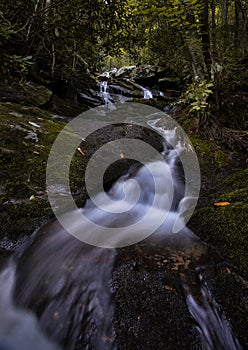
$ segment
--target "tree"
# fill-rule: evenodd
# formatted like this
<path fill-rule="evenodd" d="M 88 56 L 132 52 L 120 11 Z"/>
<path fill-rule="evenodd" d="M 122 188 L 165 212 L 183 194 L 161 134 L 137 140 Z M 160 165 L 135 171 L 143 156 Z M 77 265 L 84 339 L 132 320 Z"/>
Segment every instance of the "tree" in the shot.
<path fill-rule="evenodd" d="M 128 33 L 126 29 L 130 11 L 126 7 L 126 1 L 76 0 L 20 0 L 16 2 L 6 3 L 0 2 L 0 14 L 3 20 L 0 27 L 1 51 L 2 63 L 1 67 L 7 67 L 3 72 L 17 73 L 13 68 L 13 58 L 18 59 L 25 63 L 30 59 L 32 64 L 32 70 L 28 70 L 32 76 L 39 80 L 46 81 L 57 79 L 67 79 L 73 75 L 81 75 L 91 70 L 96 70 L 100 65 L 103 53 L 113 52 L 117 53 L 121 43 L 127 41 Z M 24 69 L 21 73 L 27 73 Z"/>

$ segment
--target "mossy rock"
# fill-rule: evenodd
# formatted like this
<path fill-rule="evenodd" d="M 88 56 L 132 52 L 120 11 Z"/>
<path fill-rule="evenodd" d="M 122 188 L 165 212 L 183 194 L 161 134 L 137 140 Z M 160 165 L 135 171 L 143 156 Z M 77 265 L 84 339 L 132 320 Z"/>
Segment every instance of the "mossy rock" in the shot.
<path fill-rule="evenodd" d="M 189 138 L 193 145 L 198 158 L 201 174 L 201 188 L 200 195 L 198 203 L 198 207 L 209 206 L 213 202 L 219 187 L 218 179 L 222 177 L 222 173 L 227 169 L 229 163 L 228 158 L 228 154 L 223 151 L 213 140 L 205 140 L 196 135 L 188 134 Z"/>
<path fill-rule="evenodd" d="M 220 146 L 218 146 L 214 140 L 205 140 L 196 135 L 189 135 L 191 141 L 194 147 L 198 157 L 200 166 L 202 171 L 202 173 L 208 173 L 209 169 L 213 168 L 217 170 L 221 169 L 227 165 L 228 161 L 227 154 L 222 150 Z"/>
<path fill-rule="evenodd" d="M 0 103 L 0 127 L 1 133 L 0 156 L 0 163 L 1 167 L 0 176 L 0 204 L 1 206 L 0 217 L 2 223 L 0 231 L 0 237 L 6 236 L 10 239 L 16 240 L 22 236 L 32 233 L 40 224 L 48 220 L 53 215 L 48 200 L 46 190 L 46 171 L 47 161 L 52 144 L 65 124 L 54 120 L 52 114 L 37 107 L 32 107 L 11 103 Z M 86 195 L 82 184 L 82 172 L 85 168 L 86 164 L 85 160 L 79 155 L 75 155 L 72 160 L 70 169 L 71 189 L 81 204 L 85 201 Z"/>
<path fill-rule="evenodd" d="M 47 162 L 51 148 L 57 136 L 66 124 L 53 119 L 53 114 L 35 107 L 22 106 L 18 104 L 2 103 L 0 107 L 0 127 L 2 136 L 0 150 L 1 177 L 0 182 L 0 203 L 2 207 L 0 218 L 7 223 L 0 228 L 0 237 L 6 235 L 9 239 L 24 235 L 29 234 L 36 228 L 31 222 L 38 224 L 49 218 L 51 214 L 46 185 L 46 174 Z M 69 176 L 71 193 L 78 206 L 82 207 L 88 197 L 85 185 L 84 175 L 89 160 L 96 150 L 104 144 L 124 136 L 128 138 L 142 139 L 160 151 L 162 150 L 162 144 L 159 136 L 149 128 L 133 127 L 120 124 L 101 129 L 90 135 L 80 145 L 87 155 L 83 157 L 76 151 L 70 162 L 70 171 Z M 106 170 L 103 180 L 105 188 L 109 188 L 120 176 L 127 172 L 132 162 L 124 157 Z M 64 190 L 59 185 L 64 183 L 64 172 L 54 167 L 53 172 L 55 187 L 51 189 L 52 194 L 57 195 Z M 65 206 L 61 210 L 66 211 L 72 209 Z M 68 143 L 70 140 L 70 133 L 68 133 Z M 96 173 L 98 170 L 98 164 L 96 164 Z M 61 195 L 70 195 L 68 192 Z M 30 221 L 30 229 L 28 226 Z"/>
<path fill-rule="evenodd" d="M 222 184 L 223 189 L 231 190 L 236 191 L 234 190 L 239 190 L 248 187 L 248 167 L 247 167 L 243 169 L 237 169 L 235 170 L 230 174 L 223 179 Z"/>
<path fill-rule="evenodd" d="M 21 82 L 16 79 L 12 78 L 8 80 L 0 80 L 0 101 L 6 102 L 6 101 L 19 103 L 36 106 L 42 106 L 48 103 L 52 96 L 52 91 L 42 85 L 29 81 Z"/>
<path fill-rule="evenodd" d="M 233 191 L 226 194 L 222 194 L 218 196 L 218 200 L 216 201 L 221 201 L 225 202 L 225 201 L 233 203 L 241 203 L 248 204 L 248 187 L 240 189 L 238 189 Z"/>
<path fill-rule="evenodd" d="M 49 204 L 46 200 L 40 199 L 28 200 L 23 201 L 16 201 L 5 202 L 2 206 L 0 213 L 1 222 L 0 239 L 6 236 L 13 241 L 18 241 L 22 237 L 33 233 L 35 229 L 52 217 L 53 214 Z"/>
<path fill-rule="evenodd" d="M 245 277 L 248 277 L 248 265 L 247 258 L 248 242 L 247 238 L 248 230 L 248 224 L 247 220 L 248 214 L 248 204 L 232 203 L 230 205 L 219 207 L 210 207 L 197 209 L 190 221 L 189 225 L 198 236 L 206 242 L 214 246 L 220 254 L 226 257 L 234 266 L 238 268 Z"/>

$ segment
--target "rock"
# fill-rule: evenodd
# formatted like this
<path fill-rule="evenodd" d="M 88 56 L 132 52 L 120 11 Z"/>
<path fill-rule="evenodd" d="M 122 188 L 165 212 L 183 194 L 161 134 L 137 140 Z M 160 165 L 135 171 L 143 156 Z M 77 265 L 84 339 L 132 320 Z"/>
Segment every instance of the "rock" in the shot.
<path fill-rule="evenodd" d="M 248 229 L 247 219 L 248 217 L 248 204 L 232 203 L 230 205 L 222 207 L 207 207 L 196 210 L 190 221 L 190 226 L 199 237 L 216 248 L 216 250 L 228 259 L 233 266 L 235 266 L 246 279 L 248 278 L 248 273 L 247 254 L 248 246 L 246 237 Z M 247 196 L 248 191 L 246 193 Z"/>
<path fill-rule="evenodd" d="M 179 78 L 175 77 L 175 75 L 172 71 L 166 70 L 162 67 L 154 65 L 143 65 L 139 66 L 128 66 L 122 67 L 116 71 L 116 68 L 109 70 L 98 76 L 102 79 L 109 79 L 114 81 L 114 79 L 130 79 L 135 82 L 143 86 L 156 89 L 163 90 L 163 87 L 167 89 L 176 87 L 177 89 L 182 88 L 181 83 Z"/>
<path fill-rule="evenodd" d="M 129 78 L 133 76 L 133 72 L 136 68 L 136 66 L 132 65 L 134 66 L 126 66 L 122 67 L 115 72 L 114 75 L 114 76 L 118 78 L 122 77 Z"/>
<path fill-rule="evenodd" d="M 5 102 L 10 102 L 26 104 L 36 106 L 42 106 L 48 103 L 52 95 L 52 92 L 44 86 L 31 82 L 25 82 L 21 83 L 15 79 L 0 81 L 0 101 Z"/>
<path fill-rule="evenodd" d="M 248 223 L 247 225 L 248 209 L 248 168 L 233 171 L 228 175 L 221 177 L 220 181 L 215 181 L 216 187 L 210 203 L 205 202 L 205 206 L 196 210 L 190 221 L 190 224 L 195 233 L 207 242 L 214 246 L 222 255 L 227 257 L 232 264 L 242 273 L 246 279 L 248 276 L 247 251 L 248 247 L 247 240 Z M 215 207 L 213 202 L 221 202 L 223 201 L 231 204 L 225 206 Z"/>
<path fill-rule="evenodd" d="M 31 234 L 37 226 L 52 214 L 46 195 L 46 165 L 51 146 L 57 135 L 64 125 L 59 118 L 55 118 L 51 113 L 38 108 L 9 103 L 0 103 L 0 127 L 1 133 L 0 164 L 5 170 L 0 172 L 0 186 L 3 190 L 0 196 L 0 204 L 3 208 L 0 214 L 0 218 L 3 223 L 0 229 L 0 237 L 8 236 L 9 239 L 17 239 L 22 236 Z M 81 145 L 87 156 L 83 158 L 80 154 L 76 153 L 71 162 L 71 190 L 79 206 L 83 205 L 87 197 L 83 177 L 88 161 L 93 153 L 104 144 L 122 137 L 143 139 L 161 152 L 162 146 L 158 135 L 150 129 L 129 125 L 113 125 L 97 131 L 88 137 Z M 133 161 L 128 159 L 121 159 L 109 167 L 104 175 L 104 187 L 108 188 L 122 175 L 128 170 Z M 67 115 L 68 110 L 64 110 L 62 104 L 60 112 Z M 53 96 L 55 100 L 60 98 Z"/>
<path fill-rule="evenodd" d="M 24 101 L 25 101 L 24 91 L 18 86 L 17 82 L 6 80 L 0 80 L 0 102 L 6 102 L 21 103 Z"/>
<path fill-rule="evenodd" d="M 85 109 L 76 104 L 71 101 L 63 99 L 55 95 L 53 95 L 49 103 L 46 107 L 47 109 L 58 116 L 69 118 L 75 117 L 76 116 L 83 112 Z"/>
<path fill-rule="evenodd" d="M 42 106 L 46 104 L 50 101 L 51 98 L 53 93 L 50 90 L 43 86 L 32 82 L 28 82 L 23 84 L 23 90 L 25 94 L 25 98 L 28 103 L 32 105 L 37 107 Z"/>
<path fill-rule="evenodd" d="M 111 69 L 106 71 L 102 73 L 98 76 L 99 80 L 105 80 L 110 78 L 116 74 L 118 70 L 117 68 L 113 68 Z"/>

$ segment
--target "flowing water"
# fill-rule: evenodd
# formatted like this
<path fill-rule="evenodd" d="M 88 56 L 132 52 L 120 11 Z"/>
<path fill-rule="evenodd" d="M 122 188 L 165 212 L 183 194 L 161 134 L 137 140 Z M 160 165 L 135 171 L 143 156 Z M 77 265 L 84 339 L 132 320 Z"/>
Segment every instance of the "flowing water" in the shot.
<path fill-rule="evenodd" d="M 233 334 L 229 323 L 223 314 L 221 314 L 219 305 L 217 303 L 214 299 L 206 283 L 201 288 L 202 305 L 198 304 L 194 298 L 189 290 L 187 290 L 186 295 L 186 300 L 188 307 L 190 313 L 194 319 L 197 325 L 197 329 L 200 335 L 201 340 L 202 344 L 204 350 L 241 350 L 242 348 L 238 341 Z M 202 276 L 199 277 L 202 279 Z"/>
<path fill-rule="evenodd" d="M 42 350 L 59 350 L 59 347 L 49 340 L 41 331 L 37 318 L 32 313 L 21 308 L 17 308 L 14 304 L 13 297 L 16 269 L 14 264 L 10 263 L 0 274 L 0 311 L 1 309 L 0 318 L 0 350 L 7 350 L 33 349 Z"/>
<path fill-rule="evenodd" d="M 148 89 L 141 86 L 140 85 L 141 91 L 142 89 L 144 95 L 143 96 L 144 99 L 153 99 L 153 95 L 151 91 Z"/>
<path fill-rule="evenodd" d="M 114 102 L 119 102 L 123 103 L 131 99 L 123 96 L 119 94 L 113 94 L 113 95 L 109 93 L 109 88 L 108 83 L 107 81 L 103 81 L 101 82 L 100 83 L 100 95 L 103 99 L 103 100 L 106 105 L 111 104 L 113 103 L 113 99 L 116 101 Z M 146 99 L 153 99 L 153 95 L 151 91 L 149 89 L 145 88 L 140 85 L 139 87 L 143 92 L 143 98 Z M 165 95 L 161 92 L 159 92 L 160 97 Z"/>
<path fill-rule="evenodd" d="M 103 98 L 105 104 L 108 104 L 110 101 L 110 95 L 108 91 L 108 85 L 107 81 L 104 81 L 100 83 L 100 93 Z"/>
<path fill-rule="evenodd" d="M 57 348 L 43 336 L 42 330 L 65 349 L 117 349 L 116 336 L 113 324 L 114 310 L 114 298 L 111 286 L 111 278 L 117 256 L 117 250 L 97 247 L 81 242 L 67 233 L 56 219 L 33 234 L 32 238 L 16 251 L 14 258 L 17 265 L 15 293 L 14 297 L 17 304 L 24 308 L 33 310 L 39 318 L 41 330 L 34 324 L 31 328 L 29 319 L 34 316 L 14 306 L 11 297 L 12 290 L 7 279 L 0 287 L 0 300 L 6 312 L 0 314 L 0 349 L 17 349 L 17 347 L 5 346 L 4 340 L 17 345 L 22 332 L 24 345 L 20 342 L 19 350 L 39 349 L 50 350 Z M 173 131 L 165 131 L 160 128 L 160 133 L 165 137 L 163 159 L 151 162 L 141 167 L 134 166 L 112 186 L 108 194 L 113 203 L 104 205 L 105 194 L 101 193 L 97 195 L 97 200 L 104 203 L 102 209 L 98 209 L 92 201 L 88 201 L 82 211 L 87 217 L 96 223 L 116 229 L 115 240 L 119 243 L 125 242 L 153 227 L 154 222 L 162 222 L 146 242 L 160 246 L 183 245 L 185 241 L 194 242 L 200 241 L 184 224 L 185 186 L 178 162 L 178 153 L 182 147 L 179 143 L 171 147 L 175 135 Z M 185 299 L 190 313 L 197 323 L 202 342 L 202 348 L 207 350 L 226 349 L 234 350 L 241 348 L 233 336 L 231 329 L 214 304 L 210 306 L 207 293 L 202 289 L 203 306 L 199 305 L 193 297 L 191 291 L 185 289 Z M 83 235 L 92 235 L 87 224 L 73 219 L 75 214 L 69 211 L 66 215 L 72 218 L 71 224 L 81 230 Z M 145 222 L 139 219 L 152 207 L 154 207 L 152 218 Z M 2 274 L 9 275 L 13 286 L 14 272 L 7 267 Z M 107 84 L 101 84 L 101 91 L 107 104 Z M 181 230 L 175 234 L 173 227 L 177 221 L 181 222 Z M 137 197 L 136 184 L 140 184 L 139 200 L 132 206 Z M 26 334 L 30 334 L 29 346 L 25 342 Z M 40 347 L 35 345 L 36 339 L 41 339 Z M 21 328 L 16 327 L 17 317 Z M 8 334 L 6 323 L 12 332 Z M 155 191 L 158 195 L 154 203 L 154 196 Z M 121 228 L 125 227 L 125 237 Z M 150 123 L 156 128 L 155 122 Z M 119 210 L 114 213 L 114 208 Z M 127 212 L 123 211 L 131 207 Z M 156 189 L 154 184 L 155 175 Z"/>

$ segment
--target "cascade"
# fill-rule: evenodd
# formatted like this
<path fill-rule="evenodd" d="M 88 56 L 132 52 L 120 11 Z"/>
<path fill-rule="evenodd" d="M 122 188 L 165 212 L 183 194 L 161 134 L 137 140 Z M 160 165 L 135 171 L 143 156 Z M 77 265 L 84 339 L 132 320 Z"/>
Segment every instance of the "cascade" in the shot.
<path fill-rule="evenodd" d="M 201 338 L 201 342 L 204 349 L 209 350 L 221 349 L 226 350 L 242 350 L 242 348 L 238 341 L 233 334 L 229 323 L 222 313 L 221 315 L 219 309 L 218 305 L 212 296 L 208 287 L 206 283 L 201 287 L 201 293 L 202 305 L 199 305 L 189 290 L 186 293 L 186 301 L 190 313 L 196 322 L 198 331 Z M 203 282 L 203 276 L 201 275 L 199 277 Z"/>
<path fill-rule="evenodd" d="M 110 97 L 108 91 L 108 85 L 107 81 L 102 81 L 100 84 L 100 94 L 103 98 L 106 105 L 107 104 L 110 102 Z"/>
<path fill-rule="evenodd" d="M 144 94 L 143 98 L 146 99 L 153 99 L 153 96 L 151 91 L 145 88 L 141 87 L 141 89 L 142 89 Z"/>
<path fill-rule="evenodd" d="M 16 287 L 14 297 L 19 308 L 32 309 L 39 317 L 41 331 L 30 328 L 31 335 L 39 334 L 46 344 L 41 350 L 56 349 L 46 338 L 42 338 L 42 332 L 46 332 L 54 341 L 66 349 L 76 348 L 102 350 L 116 350 L 117 346 L 115 328 L 113 324 L 114 310 L 114 297 L 111 285 L 111 279 L 117 256 L 117 249 L 108 249 L 83 243 L 70 235 L 57 220 L 53 220 L 34 233 L 32 237 L 17 250 L 14 257 L 17 264 L 17 273 L 15 279 Z M 88 219 L 99 225 L 114 229 L 117 246 L 130 241 L 140 233 L 153 228 L 154 222 L 162 222 L 146 242 L 165 247 L 172 241 L 182 245 L 187 240 L 193 242 L 200 241 L 190 229 L 185 226 L 184 221 L 185 187 L 178 170 L 178 155 L 183 148 L 180 142 L 175 139 L 175 130 L 165 130 L 157 126 L 157 119 L 148 123 L 164 137 L 162 159 L 149 162 L 141 166 L 132 166 L 127 173 L 119 178 L 109 190 L 108 195 L 111 201 L 105 204 L 106 193 L 98 193 L 80 209 Z M 189 311 L 198 325 L 203 347 L 209 350 L 224 349 L 241 350 L 240 346 L 234 337 L 228 324 L 218 313 L 216 308 L 212 308 L 205 301 L 205 309 L 198 305 L 189 290 L 186 294 L 186 301 Z M 81 231 L 83 238 L 93 234 L 92 225 L 74 218 L 75 211 L 64 214 L 71 219 L 71 226 Z M 11 302 L 5 305 L 7 313 L 0 316 L 0 329 L 4 330 L 4 322 L 7 321 L 8 313 L 17 312 Z M 108 102 L 107 82 L 101 82 L 100 92 Z M 148 212 L 153 205 L 153 209 L 148 221 L 140 219 Z M 9 292 L 7 300 L 13 291 L 1 288 L 0 293 L 0 302 L 4 292 Z M 29 316 L 22 310 L 20 316 L 24 321 L 23 328 Z M 18 341 L 18 332 L 13 329 L 12 340 Z M 175 222 L 180 223 L 180 232 L 174 232 Z M 101 209 L 95 205 L 95 201 L 103 203 Z M 19 346 L 19 350 L 30 350 L 25 346 Z M 15 317 L 9 322 L 10 329 L 15 321 Z M 203 298 L 207 299 L 207 294 L 203 290 Z M 137 185 L 140 191 L 137 202 Z M 225 338 L 231 344 L 228 349 Z M 126 232 L 123 236 L 123 226 Z M 209 331 L 216 328 L 216 332 Z M 0 349 L 2 345 L 0 336 Z"/>

